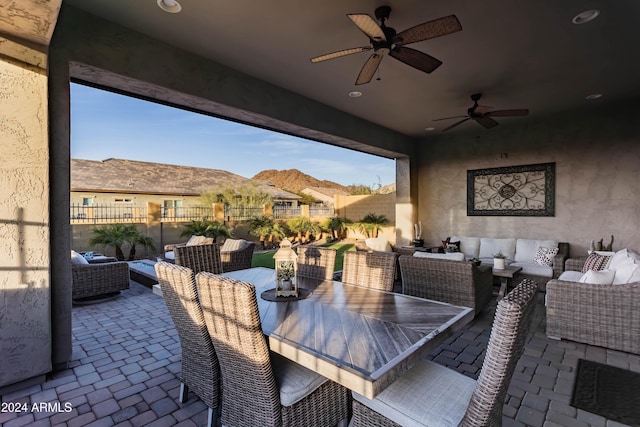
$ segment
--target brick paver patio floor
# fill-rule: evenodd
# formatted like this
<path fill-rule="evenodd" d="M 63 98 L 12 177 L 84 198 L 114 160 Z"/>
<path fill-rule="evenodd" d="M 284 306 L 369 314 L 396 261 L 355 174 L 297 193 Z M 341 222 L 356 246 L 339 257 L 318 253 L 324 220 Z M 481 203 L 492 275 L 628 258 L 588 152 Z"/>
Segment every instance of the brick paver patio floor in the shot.
<path fill-rule="evenodd" d="M 2 396 L 2 401 L 18 403 L 26 412 L 0 412 L 0 425 L 7 427 L 32 426 L 198 426 L 206 425 L 207 407 L 192 394 L 185 404 L 178 403 L 180 363 L 180 345 L 171 319 L 162 298 L 136 282 L 131 282 L 131 289 L 112 301 L 73 308 L 73 355 L 69 368 L 51 375 L 45 383 L 27 388 Z M 544 307 L 541 293 L 531 334 L 510 386 L 503 412 L 503 426 L 600 426 L 614 427 L 621 424 L 569 406 L 577 359 L 583 358 L 629 369 L 640 373 L 640 356 L 572 342 L 548 340 L 544 333 Z M 495 302 L 470 324 L 450 338 L 428 357 L 476 379 L 479 372 L 488 340 Z M 31 411 L 34 404 L 51 403 L 50 407 Z"/>

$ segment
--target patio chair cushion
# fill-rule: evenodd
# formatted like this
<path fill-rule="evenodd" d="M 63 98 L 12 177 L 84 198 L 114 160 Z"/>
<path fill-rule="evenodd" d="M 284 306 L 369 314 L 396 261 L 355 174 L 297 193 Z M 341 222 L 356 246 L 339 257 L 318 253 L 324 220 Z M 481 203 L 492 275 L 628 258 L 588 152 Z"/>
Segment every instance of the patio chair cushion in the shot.
<path fill-rule="evenodd" d="M 383 252 L 391 252 L 392 248 L 388 240 L 385 236 L 381 236 L 374 238 L 367 238 L 365 241 L 365 245 L 369 248 L 374 251 Z"/>
<path fill-rule="evenodd" d="M 84 257 L 75 251 L 71 249 L 71 262 L 72 264 L 81 265 L 88 265 L 89 263 Z"/>
<path fill-rule="evenodd" d="M 613 270 L 602 270 L 598 271 L 594 270 L 590 270 L 582 275 L 578 282 L 584 283 L 597 284 L 609 285 L 613 283 L 614 277 L 617 273 Z"/>
<path fill-rule="evenodd" d="M 567 270 L 562 273 L 558 278 L 558 280 L 575 282 L 579 282 L 581 278 L 583 275 L 583 273 L 579 271 L 575 271 Z"/>
<path fill-rule="evenodd" d="M 515 262 L 525 262 L 532 263 L 535 259 L 540 247 L 541 248 L 558 248 L 558 242 L 554 240 L 519 239 L 517 239 L 516 242 Z"/>
<path fill-rule="evenodd" d="M 213 243 L 213 238 L 205 237 L 207 236 L 192 235 L 185 245 L 188 246 L 200 245 Z"/>
<path fill-rule="evenodd" d="M 465 261 L 465 257 L 464 253 L 460 252 L 446 253 L 433 253 L 427 252 L 417 251 L 412 255 L 415 257 L 423 258 L 446 259 L 456 261 Z"/>
<path fill-rule="evenodd" d="M 229 252 L 238 250 L 242 249 L 247 245 L 247 241 L 243 239 L 226 239 L 224 243 L 220 248 L 220 252 Z"/>
<path fill-rule="evenodd" d="M 465 414 L 476 385 L 476 381 L 464 375 L 430 361 L 420 360 L 417 364 L 383 391 L 373 401 L 355 392 L 352 397 L 387 418 L 403 426 L 459 425 Z"/>
<path fill-rule="evenodd" d="M 275 353 L 271 352 L 270 357 L 273 371 L 275 379 L 280 391 L 280 401 L 283 406 L 291 406 L 312 393 L 329 379 L 316 373 L 302 366 Z"/>
<path fill-rule="evenodd" d="M 175 261 L 175 255 L 174 251 L 167 251 L 169 252 L 165 252 L 164 257 L 165 259 Z"/>

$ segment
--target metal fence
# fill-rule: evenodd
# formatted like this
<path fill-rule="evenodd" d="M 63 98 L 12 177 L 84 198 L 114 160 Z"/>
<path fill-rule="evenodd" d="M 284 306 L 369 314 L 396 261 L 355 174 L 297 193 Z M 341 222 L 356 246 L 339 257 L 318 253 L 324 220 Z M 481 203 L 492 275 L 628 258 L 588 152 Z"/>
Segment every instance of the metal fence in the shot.
<path fill-rule="evenodd" d="M 203 220 L 201 221 L 209 220 L 213 220 L 213 211 L 211 207 L 202 206 L 182 207 L 167 207 L 161 206 L 161 219 L 165 221 L 182 221 Z"/>
<path fill-rule="evenodd" d="M 70 204 L 70 218 L 72 223 L 102 223 L 117 220 L 120 222 L 146 222 L 147 218 L 147 210 L 146 206 L 123 205 L 118 204 L 114 205 L 100 205 L 88 206 L 76 204 Z"/>
<path fill-rule="evenodd" d="M 274 219 L 288 219 L 303 215 L 302 214 L 302 208 L 298 207 L 283 206 L 275 205 L 272 209 Z"/>
<path fill-rule="evenodd" d="M 334 207 L 330 206 L 310 206 L 309 211 L 310 216 L 315 217 L 333 217 L 335 213 Z"/>
<path fill-rule="evenodd" d="M 232 220 L 249 220 L 255 217 L 263 216 L 264 211 L 262 206 L 231 206 L 225 205 L 225 219 Z"/>

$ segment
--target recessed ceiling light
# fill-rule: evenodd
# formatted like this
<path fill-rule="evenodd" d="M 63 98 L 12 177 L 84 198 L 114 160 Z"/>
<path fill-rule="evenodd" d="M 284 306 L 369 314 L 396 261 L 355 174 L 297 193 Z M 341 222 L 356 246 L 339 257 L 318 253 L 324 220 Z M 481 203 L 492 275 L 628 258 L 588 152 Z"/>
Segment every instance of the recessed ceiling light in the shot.
<path fill-rule="evenodd" d="M 179 13 L 182 9 L 180 4 L 175 0 L 157 0 L 157 3 L 160 8 L 165 11 L 169 13 Z"/>
<path fill-rule="evenodd" d="M 351 97 L 356 98 L 362 96 L 362 93 L 358 91 L 351 91 L 353 92 L 349 92 L 348 96 Z"/>
<path fill-rule="evenodd" d="M 425 131 L 433 131 L 436 129 L 433 127 L 429 127 L 425 128 Z"/>
<path fill-rule="evenodd" d="M 594 100 L 602 97 L 602 94 L 600 93 L 596 93 L 588 95 L 585 98 L 588 100 Z"/>
<path fill-rule="evenodd" d="M 582 24 L 590 22 L 596 18 L 600 14 L 600 10 L 588 10 L 581 13 L 575 16 L 571 21 L 575 24 Z"/>

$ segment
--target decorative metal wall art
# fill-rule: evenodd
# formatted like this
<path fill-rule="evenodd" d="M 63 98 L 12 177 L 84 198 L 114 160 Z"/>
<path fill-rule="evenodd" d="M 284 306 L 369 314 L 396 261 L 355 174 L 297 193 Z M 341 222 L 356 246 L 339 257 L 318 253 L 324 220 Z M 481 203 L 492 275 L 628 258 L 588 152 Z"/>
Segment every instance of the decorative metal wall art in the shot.
<path fill-rule="evenodd" d="M 540 164 L 471 170 L 467 170 L 467 216 L 555 216 L 555 163 Z"/>

